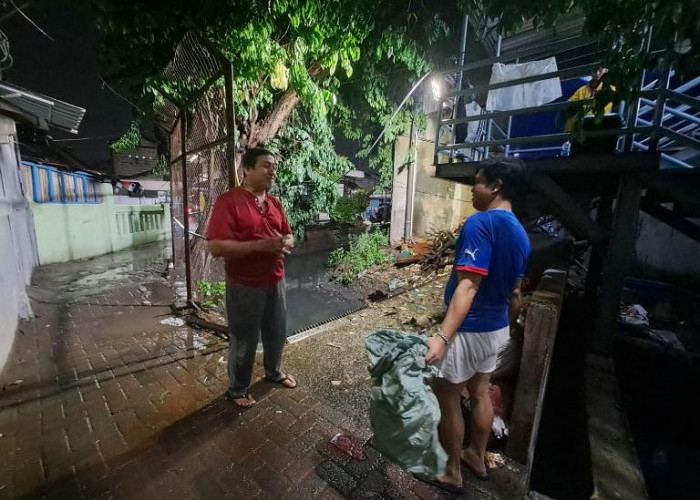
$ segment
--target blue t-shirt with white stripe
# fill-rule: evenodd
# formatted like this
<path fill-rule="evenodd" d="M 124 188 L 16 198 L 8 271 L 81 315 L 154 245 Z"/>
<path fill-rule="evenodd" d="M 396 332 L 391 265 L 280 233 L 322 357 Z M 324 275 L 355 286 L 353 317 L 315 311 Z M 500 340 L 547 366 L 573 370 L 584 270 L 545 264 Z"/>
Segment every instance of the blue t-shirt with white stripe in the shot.
<path fill-rule="evenodd" d="M 526 232 L 512 212 L 504 210 L 490 210 L 475 214 L 466 221 L 457 240 L 455 265 L 445 290 L 445 303 L 449 305 L 458 284 L 457 271 L 469 271 L 483 276 L 481 283 L 470 310 L 459 330 L 463 332 L 489 332 L 501 329 L 509 325 L 508 309 L 512 293 L 519 278 L 523 278 L 531 249 L 530 242 Z"/>

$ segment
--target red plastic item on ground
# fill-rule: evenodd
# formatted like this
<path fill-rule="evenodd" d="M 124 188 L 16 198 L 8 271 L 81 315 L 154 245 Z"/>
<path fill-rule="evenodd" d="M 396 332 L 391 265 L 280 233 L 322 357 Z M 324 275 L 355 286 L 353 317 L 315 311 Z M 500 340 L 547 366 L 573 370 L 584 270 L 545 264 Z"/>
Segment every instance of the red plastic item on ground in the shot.
<path fill-rule="evenodd" d="M 337 448 L 350 456 L 354 459 L 358 461 L 363 461 L 367 460 L 367 456 L 364 452 L 361 447 L 352 442 L 350 438 L 339 433 L 331 439 L 331 443 Z"/>
<path fill-rule="evenodd" d="M 503 400 L 500 388 L 498 385 L 490 385 L 489 389 L 489 393 L 495 415 L 502 417 L 504 413 Z"/>

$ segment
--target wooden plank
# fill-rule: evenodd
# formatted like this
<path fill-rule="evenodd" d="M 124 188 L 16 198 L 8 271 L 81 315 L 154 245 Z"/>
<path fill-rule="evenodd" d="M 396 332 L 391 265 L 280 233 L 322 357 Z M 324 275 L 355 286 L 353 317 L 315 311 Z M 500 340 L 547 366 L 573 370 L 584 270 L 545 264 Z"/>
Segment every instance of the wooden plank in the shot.
<path fill-rule="evenodd" d="M 603 230 L 593 221 L 592 221 L 584 209 L 569 196 L 550 176 L 542 174 L 529 176 L 530 184 L 538 190 L 549 202 L 556 215 L 576 236 L 590 241 L 599 251 L 603 250 L 604 245 L 608 238 L 607 232 Z"/>
<path fill-rule="evenodd" d="M 683 216 L 668 209 L 651 200 L 644 197 L 641 202 L 641 209 L 648 214 L 694 240 L 700 242 L 700 226 L 690 221 Z"/>
<path fill-rule="evenodd" d="M 700 184 L 700 169 L 689 169 L 679 172 L 661 172 L 649 174 L 642 174 L 641 179 L 644 184 L 658 201 L 662 202 L 666 201 L 673 202 L 680 205 L 686 211 L 695 216 L 700 216 L 700 199 L 697 195 Z"/>
<path fill-rule="evenodd" d="M 544 275 L 537 290 L 533 295 L 527 310 L 521 363 L 515 395 L 513 411 L 510 423 L 506 454 L 509 458 L 526 465 L 526 484 L 528 484 L 533 462 L 534 453 L 541 417 L 545 393 L 563 299 L 567 273 L 564 268 L 547 270 Z"/>
<path fill-rule="evenodd" d="M 593 304 L 597 297 L 598 291 L 600 285 L 604 262 L 603 257 L 599 252 L 591 252 L 586 276 L 585 289 L 585 297 Z M 613 197 L 609 195 L 604 195 L 600 197 L 596 218 L 596 223 L 602 228 L 608 230 L 611 226 L 613 202 Z"/>
<path fill-rule="evenodd" d="M 610 355 L 612 349 L 617 328 L 617 319 L 623 286 L 629 264 L 633 256 L 635 245 L 642 187 L 640 177 L 632 175 L 625 175 L 620 178 L 619 189 L 613 222 L 612 233 L 604 269 L 599 301 L 592 348 L 597 354 Z"/>
<path fill-rule="evenodd" d="M 523 160 L 526 166 L 526 171 L 530 174 L 555 174 L 559 175 L 584 174 L 598 174 L 605 173 L 609 174 L 632 173 L 653 172 L 658 170 L 659 160 L 659 153 L 635 152 L 631 153 L 583 155 L 561 158 L 554 158 Z M 436 177 L 469 184 L 473 184 L 477 172 L 482 166 L 483 162 L 465 162 L 461 163 L 440 164 L 436 165 Z"/>

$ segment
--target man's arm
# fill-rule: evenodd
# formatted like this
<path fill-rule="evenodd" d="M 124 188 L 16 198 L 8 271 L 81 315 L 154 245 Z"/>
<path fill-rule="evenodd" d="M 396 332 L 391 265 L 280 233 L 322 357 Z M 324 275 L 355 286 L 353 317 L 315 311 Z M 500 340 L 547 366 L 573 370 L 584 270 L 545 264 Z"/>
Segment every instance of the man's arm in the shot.
<path fill-rule="evenodd" d="M 447 343 L 451 340 L 455 333 L 460 327 L 468 315 L 481 282 L 482 276 L 476 273 L 465 271 L 458 271 L 459 283 L 454 293 L 444 320 L 441 327 L 441 334 L 447 338 L 445 340 L 440 337 L 431 337 L 428 341 L 429 350 L 426 356 L 426 362 L 430 364 L 438 362 L 443 359 L 446 349 Z"/>
<path fill-rule="evenodd" d="M 511 326 L 515 324 L 520 313 L 522 308 L 521 278 L 519 279 L 512 293 L 509 305 L 509 322 Z"/>
<path fill-rule="evenodd" d="M 522 303 L 521 282 L 519 279 L 513 292 L 510 300 L 508 313 L 509 315 L 510 335 L 513 340 L 522 340 L 523 331 L 517 322 L 519 316 L 522 310 Z"/>
<path fill-rule="evenodd" d="M 280 236 L 261 240 L 244 241 L 228 240 L 209 240 L 209 250 L 213 257 L 217 257 L 232 258 L 232 259 L 245 257 L 257 253 L 274 254 L 278 255 L 282 254 L 285 248 L 284 237 Z"/>

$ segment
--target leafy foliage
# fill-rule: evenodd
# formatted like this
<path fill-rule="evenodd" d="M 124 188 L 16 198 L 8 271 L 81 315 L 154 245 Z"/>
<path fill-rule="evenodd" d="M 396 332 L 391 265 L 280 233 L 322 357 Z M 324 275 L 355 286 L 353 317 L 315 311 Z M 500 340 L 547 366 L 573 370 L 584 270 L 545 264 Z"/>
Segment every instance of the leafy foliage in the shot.
<path fill-rule="evenodd" d="M 135 149 L 140 145 L 142 137 L 139 121 L 135 120 L 131 122 L 129 130 L 119 139 L 110 144 L 110 149 L 115 153 L 121 153 Z"/>
<path fill-rule="evenodd" d="M 294 125 L 284 128 L 279 136 L 271 141 L 268 147 L 282 156 L 273 193 L 279 196 L 284 206 L 288 218 L 297 238 L 302 238 L 306 225 L 316 223 L 319 212 L 328 212 L 338 199 L 337 183 L 352 166 L 348 159 L 335 153 L 333 137 L 327 124 L 311 123 L 303 106 L 293 114 Z"/>
<path fill-rule="evenodd" d="M 201 300 L 201 304 L 204 308 L 213 309 L 221 309 L 225 306 L 226 289 L 226 285 L 225 281 L 217 282 L 198 281 L 196 284 L 198 294 Z"/>
<path fill-rule="evenodd" d="M 162 77 L 162 70 L 172 58 L 176 46 L 186 32 L 192 30 L 200 33 L 234 65 L 235 101 L 238 145 L 241 149 L 267 143 L 283 155 L 278 181 L 292 223 L 298 228 L 321 211 L 329 212 L 337 198 L 330 188 L 330 181 L 339 179 L 351 166 L 348 160 L 335 154 L 333 131 L 339 129 L 349 138 L 359 142 L 370 165 L 381 172 L 384 186 L 390 185 L 393 165 L 392 146 L 395 137 L 406 130 L 416 119 L 414 111 L 405 111 L 392 122 L 378 147 L 369 154 L 368 147 L 389 119 L 395 107 L 413 83 L 431 67 L 427 49 L 452 32 L 448 20 L 454 20 L 455 2 L 444 0 L 435 3 L 446 8 L 425 7 L 421 1 L 407 3 L 394 0 L 222 0 L 207 2 L 151 0 L 97 0 L 103 59 L 113 78 L 152 101 L 162 98 L 161 91 L 182 101 L 205 82 L 193 76 L 175 81 Z"/>
<path fill-rule="evenodd" d="M 349 196 L 341 197 L 337 200 L 330 214 L 331 218 L 334 222 L 352 224 L 358 222 L 358 218 L 367 208 L 369 201 L 369 195 L 363 191 L 359 191 Z"/>
<path fill-rule="evenodd" d="M 335 271 L 335 280 L 343 284 L 350 284 L 363 272 L 373 266 L 391 261 L 392 259 L 384 250 L 389 243 L 386 234 L 380 231 L 373 231 L 351 236 L 348 250 L 342 248 L 334 250 L 329 256 L 326 266 Z"/>
<path fill-rule="evenodd" d="M 164 177 L 170 175 L 170 165 L 167 156 L 161 153 L 158 158 L 158 162 L 151 172 L 155 176 L 160 177 Z"/>
<path fill-rule="evenodd" d="M 601 43 L 602 48 L 606 49 L 604 64 L 610 68 L 612 78 L 623 95 L 633 95 L 643 70 L 672 65 L 682 74 L 696 74 L 700 69 L 700 56 L 697 33 L 700 28 L 700 4 L 694 0 L 665 0 L 661 1 L 631 0 L 535 0 L 527 2 L 513 2 L 509 0 L 459 0 L 462 12 L 477 13 L 480 18 L 494 20 L 487 28 L 507 35 L 516 31 L 528 20 L 536 27 L 555 27 L 561 15 L 569 13 L 584 16 L 584 32 Z M 641 50 L 651 30 L 655 46 L 661 49 L 660 55 L 653 55 Z"/>

